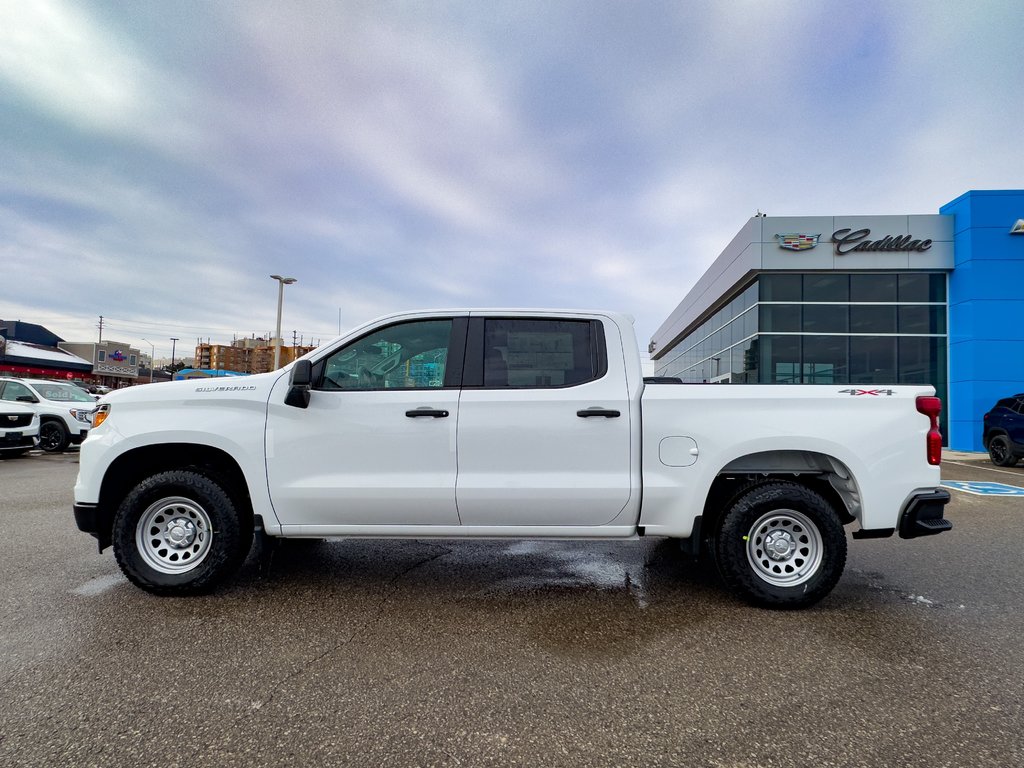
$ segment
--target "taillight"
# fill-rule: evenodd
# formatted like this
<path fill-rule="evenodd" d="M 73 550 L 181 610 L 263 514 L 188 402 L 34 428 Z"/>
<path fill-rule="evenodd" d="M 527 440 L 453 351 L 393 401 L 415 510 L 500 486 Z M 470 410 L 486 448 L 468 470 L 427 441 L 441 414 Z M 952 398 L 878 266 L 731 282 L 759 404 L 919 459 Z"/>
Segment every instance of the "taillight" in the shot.
<path fill-rule="evenodd" d="M 932 465 L 939 465 L 941 461 L 942 436 L 939 427 L 939 421 L 941 410 L 941 398 L 930 396 L 918 396 L 916 400 L 916 407 L 918 412 L 930 418 L 930 427 L 926 437 L 926 452 L 928 463 Z"/>

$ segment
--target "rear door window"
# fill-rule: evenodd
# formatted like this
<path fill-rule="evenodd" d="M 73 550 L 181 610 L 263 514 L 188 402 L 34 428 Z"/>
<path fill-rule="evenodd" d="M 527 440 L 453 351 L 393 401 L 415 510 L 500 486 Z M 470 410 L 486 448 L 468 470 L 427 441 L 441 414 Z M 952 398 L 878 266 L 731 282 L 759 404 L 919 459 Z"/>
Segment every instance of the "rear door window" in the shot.
<path fill-rule="evenodd" d="M 487 318 L 483 322 L 482 344 L 483 350 L 481 386 L 488 388 L 553 388 L 574 386 L 601 378 L 607 369 L 604 357 L 603 333 L 598 322 L 584 320 Z"/>

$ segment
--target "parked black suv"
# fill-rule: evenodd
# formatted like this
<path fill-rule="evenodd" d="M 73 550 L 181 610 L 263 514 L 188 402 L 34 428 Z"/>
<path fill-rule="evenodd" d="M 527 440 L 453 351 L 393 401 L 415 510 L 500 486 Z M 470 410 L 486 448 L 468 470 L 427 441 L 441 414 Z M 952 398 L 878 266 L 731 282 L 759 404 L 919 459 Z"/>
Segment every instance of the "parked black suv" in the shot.
<path fill-rule="evenodd" d="M 1024 392 L 1001 400 L 983 417 L 983 445 L 989 453 L 990 459 L 995 465 L 1006 467 L 1014 466 L 1024 455 Z"/>

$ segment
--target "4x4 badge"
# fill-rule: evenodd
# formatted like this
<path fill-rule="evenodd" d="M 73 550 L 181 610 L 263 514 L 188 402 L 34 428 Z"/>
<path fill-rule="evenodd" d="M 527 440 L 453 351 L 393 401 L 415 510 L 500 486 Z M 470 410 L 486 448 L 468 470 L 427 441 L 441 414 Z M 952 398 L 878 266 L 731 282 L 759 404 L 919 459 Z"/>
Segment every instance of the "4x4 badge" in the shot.
<path fill-rule="evenodd" d="M 891 389 L 847 389 L 838 391 L 843 394 L 848 394 L 852 396 L 859 396 L 864 395 L 875 396 L 879 396 L 883 395 L 888 396 L 892 396 L 895 392 Z"/>

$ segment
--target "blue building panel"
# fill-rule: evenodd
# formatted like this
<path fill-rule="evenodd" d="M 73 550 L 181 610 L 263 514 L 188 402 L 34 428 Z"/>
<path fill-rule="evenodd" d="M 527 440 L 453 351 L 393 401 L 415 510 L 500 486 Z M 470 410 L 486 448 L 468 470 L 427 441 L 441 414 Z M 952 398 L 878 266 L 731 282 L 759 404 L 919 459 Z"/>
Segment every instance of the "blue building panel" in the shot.
<path fill-rule="evenodd" d="M 1024 302 L 1003 299 L 990 301 L 984 300 L 974 300 L 961 302 L 949 307 L 950 345 L 973 341 L 982 341 L 1003 340 L 1011 342 L 1020 340 L 1021 334 L 1019 327 L 1014 328 L 1014 317 L 1021 317 L 1024 310 Z"/>
<path fill-rule="evenodd" d="M 1024 198 L 1024 190 L 971 190 L 940 208 L 940 214 L 955 214 L 954 232 L 958 233 L 965 230 L 975 230 L 987 228 L 993 228 L 1008 232 L 1012 224 L 1018 219 L 1024 217 L 1020 204 Z"/>
<path fill-rule="evenodd" d="M 1018 387 L 1014 392 L 1024 391 L 1024 340 L 986 340 L 963 341 L 950 344 L 950 383 L 969 381 L 976 382 L 980 385 L 987 382 L 1003 384 Z"/>
<path fill-rule="evenodd" d="M 1024 308 L 1024 258 L 1008 260 L 975 259 L 959 264 L 950 277 L 950 306 L 967 301 L 997 302 L 1002 301 L 1012 301 Z M 1021 245 L 1024 246 L 1024 237 L 1020 237 Z M 1024 319 L 1024 315 L 1018 314 L 1017 319 Z M 1014 333 L 1020 334 L 1015 328 Z"/>
<path fill-rule="evenodd" d="M 949 279 L 949 446 L 959 450 L 982 450 L 982 417 L 998 399 L 1024 390 L 1024 236 L 1009 233 L 1016 221 L 1024 217 L 1024 190 L 970 191 L 939 209 L 941 213 L 954 216 L 955 268 Z"/>
<path fill-rule="evenodd" d="M 973 261 L 1024 261 L 1024 235 L 1010 235 L 1010 228 L 1017 219 L 1009 219 L 999 228 L 991 227 L 975 229 L 954 236 L 955 260 L 956 268 Z M 961 239 L 966 236 L 966 240 Z"/>

